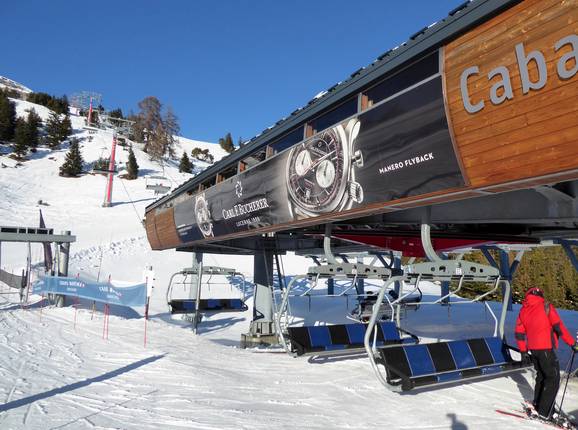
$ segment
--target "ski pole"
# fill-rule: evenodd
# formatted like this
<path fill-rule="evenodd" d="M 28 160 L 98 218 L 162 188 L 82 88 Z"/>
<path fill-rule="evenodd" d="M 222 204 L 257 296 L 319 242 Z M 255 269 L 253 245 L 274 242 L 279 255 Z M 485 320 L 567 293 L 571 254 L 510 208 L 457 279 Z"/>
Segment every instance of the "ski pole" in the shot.
<path fill-rule="evenodd" d="M 570 375 L 570 371 L 572 367 L 575 355 L 576 352 L 573 350 L 572 356 L 570 360 L 569 361 L 569 365 L 566 371 L 567 375 L 566 374 L 566 379 L 562 397 L 560 403 L 559 408 L 561 412 L 562 410 L 562 406 L 564 399 Z"/>

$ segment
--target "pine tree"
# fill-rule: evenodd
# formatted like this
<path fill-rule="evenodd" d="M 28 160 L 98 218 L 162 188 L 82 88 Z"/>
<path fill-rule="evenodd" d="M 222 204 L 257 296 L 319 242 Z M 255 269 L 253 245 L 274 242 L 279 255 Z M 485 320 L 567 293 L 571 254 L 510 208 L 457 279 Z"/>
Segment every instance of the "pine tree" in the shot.
<path fill-rule="evenodd" d="M 60 135 L 61 141 L 63 141 L 67 139 L 72 133 L 72 127 L 70 117 L 68 113 L 66 113 L 64 117 L 61 121 L 60 131 Z"/>
<path fill-rule="evenodd" d="M 232 138 L 230 133 L 227 133 L 225 137 L 224 138 L 220 138 L 218 142 L 222 149 L 224 149 L 226 152 L 231 153 L 235 151 L 235 147 L 233 143 Z"/>
<path fill-rule="evenodd" d="M 0 95 L 0 141 L 10 141 L 14 138 L 14 134 L 16 123 L 16 112 L 14 103 L 10 101 L 6 95 L 2 92 Z"/>
<path fill-rule="evenodd" d="M 14 152 L 16 156 L 20 160 L 24 158 L 27 152 L 28 144 L 28 126 L 27 121 L 19 117 L 16 121 L 16 125 L 14 135 Z"/>
<path fill-rule="evenodd" d="M 186 153 L 187 152 L 183 152 L 182 158 L 181 158 L 179 166 L 179 172 L 190 173 L 192 173 L 192 167 L 193 167 Z"/>
<path fill-rule="evenodd" d="M 28 145 L 30 148 L 31 152 L 35 152 L 39 142 L 39 128 L 42 124 L 42 121 L 40 117 L 33 108 L 28 111 L 27 123 Z"/>
<path fill-rule="evenodd" d="M 46 132 L 47 134 L 46 139 L 48 144 L 51 148 L 55 148 L 59 146 L 61 142 L 62 126 L 61 121 L 59 115 L 55 112 L 51 112 L 46 124 Z"/>
<path fill-rule="evenodd" d="M 163 155 L 166 154 L 170 157 L 175 157 L 174 146 L 176 142 L 175 136 L 179 133 L 180 129 L 177 116 L 174 113 L 171 107 L 168 107 L 167 111 L 163 119 L 163 129 L 164 133 L 163 140 Z"/>
<path fill-rule="evenodd" d="M 70 118 L 67 113 L 62 119 L 59 114 L 55 112 L 51 112 L 46 124 L 47 142 L 52 149 L 57 147 L 72 134 L 72 128 Z"/>
<path fill-rule="evenodd" d="M 133 151 L 131 146 L 129 150 L 127 169 L 128 172 L 127 179 L 132 180 L 137 179 L 138 175 L 138 171 L 139 167 L 137 163 L 136 158 Z"/>
<path fill-rule="evenodd" d="M 231 153 L 235 151 L 235 146 L 234 146 L 232 137 L 230 133 L 227 133 L 225 137 L 225 144 L 227 152 Z"/>
<path fill-rule="evenodd" d="M 161 110 L 162 106 L 159 100 L 153 96 L 149 96 L 138 103 L 139 110 L 134 127 L 135 139 L 144 143 L 144 151 L 153 159 L 160 158 L 160 151 L 154 138 L 154 132 L 158 129 L 162 122 Z"/>
<path fill-rule="evenodd" d="M 112 110 L 109 112 L 109 116 L 112 118 L 124 119 L 124 117 L 121 109 L 119 108 Z"/>
<path fill-rule="evenodd" d="M 69 177 L 76 177 L 82 173 L 83 163 L 82 155 L 81 155 L 78 142 L 78 139 L 71 139 L 69 151 L 67 152 L 66 157 L 64 164 L 60 167 L 60 176 Z"/>

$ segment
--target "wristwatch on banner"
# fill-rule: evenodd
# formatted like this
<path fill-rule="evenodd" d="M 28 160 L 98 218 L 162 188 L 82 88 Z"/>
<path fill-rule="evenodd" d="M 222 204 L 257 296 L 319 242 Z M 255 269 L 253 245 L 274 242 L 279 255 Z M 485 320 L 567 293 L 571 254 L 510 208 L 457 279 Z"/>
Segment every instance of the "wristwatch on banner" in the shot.
<path fill-rule="evenodd" d="M 339 125 L 324 131 L 294 147 L 289 153 L 286 172 L 286 183 L 289 195 L 289 209 L 294 219 L 301 219 L 328 213 L 350 209 L 353 203 L 360 204 L 363 200 L 363 190 L 361 185 L 355 181 L 355 168 L 363 167 L 363 158 L 360 150 L 355 151 L 353 148 L 360 126 L 358 119 L 351 119 L 345 125 Z"/>
<path fill-rule="evenodd" d="M 204 193 L 203 193 L 196 196 L 194 211 L 196 219 L 197 225 L 199 229 L 205 238 L 213 236 L 213 225 L 211 221 L 211 217 L 209 208 Z"/>

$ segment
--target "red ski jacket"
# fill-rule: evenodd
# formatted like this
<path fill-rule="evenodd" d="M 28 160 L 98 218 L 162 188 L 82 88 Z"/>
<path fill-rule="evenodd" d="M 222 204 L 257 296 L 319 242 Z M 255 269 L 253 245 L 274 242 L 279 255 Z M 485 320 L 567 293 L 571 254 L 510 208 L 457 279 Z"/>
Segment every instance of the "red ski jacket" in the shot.
<path fill-rule="evenodd" d="M 558 338 L 561 337 L 570 347 L 575 344 L 574 338 L 571 336 L 561 320 L 556 310 L 552 304 L 546 303 L 543 297 L 532 295 L 527 295 L 524 301 L 516 322 L 515 333 L 515 338 L 521 352 L 525 352 L 529 350 L 544 350 L 558 348 Z"/>

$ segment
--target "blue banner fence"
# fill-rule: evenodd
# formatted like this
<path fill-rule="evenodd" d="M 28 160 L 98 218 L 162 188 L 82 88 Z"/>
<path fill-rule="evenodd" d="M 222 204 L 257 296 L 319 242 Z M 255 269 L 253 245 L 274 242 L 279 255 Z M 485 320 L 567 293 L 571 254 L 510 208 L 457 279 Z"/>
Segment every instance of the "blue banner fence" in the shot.
<path fill-rule="evenodd" d="M 154 273 L 150 270 L 145 272 L 146 282 L 135 285 L 123 287 L 118 287 L 108 283 L 84 280 L 77 277 L 46 276 L 32 284 L 32 293 L 44 296 L 50 294 L 68 296 L 86 299 L 96 302 L 101 302 L 105 304 L 104 309 L 103 339 L 108 339 L 108 332 L 110 308 L 111 304 L 127 307 L 145 307 L 144 328 L 144 347 L 146 347 L 147 339 L 147 329 L 148 311 L 150 291 L 152 291 L 152 282 L 154 279 Z M 76 313 L 77 307 L 75 304 L 75 316 L 74 323 L 76 329 Z"/>
<path fill-rule="evenodd" d="M 47 276 L 33 283 L 32 292 L 39 295 L 54 294 L 76 297 L 111 304 L 129 307 L 139 307 L 146 306 L 147 302 L 147 284 L 143 283 L 131 286 L 123 287 L 116 287 L 108 283 L 84 280 L 79 278 L 70 277 Z"/>

